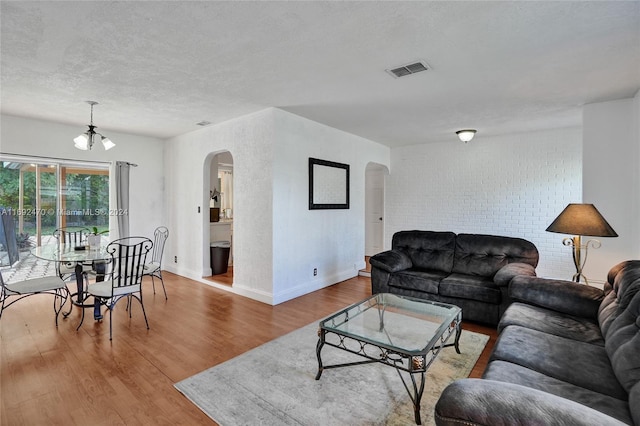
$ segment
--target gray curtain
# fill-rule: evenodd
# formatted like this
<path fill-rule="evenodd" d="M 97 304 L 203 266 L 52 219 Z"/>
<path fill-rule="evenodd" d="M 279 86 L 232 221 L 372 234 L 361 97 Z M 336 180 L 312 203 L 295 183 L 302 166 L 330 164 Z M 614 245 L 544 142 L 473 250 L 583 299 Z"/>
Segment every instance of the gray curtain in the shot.
<path fill-rule="evenodd" d="M 131 163 L 118 161 L 116 164 L 116 198 L 117 220 L 119 238 L 127 237 L 130 236 L 129 229 L 129 175 Z"/>

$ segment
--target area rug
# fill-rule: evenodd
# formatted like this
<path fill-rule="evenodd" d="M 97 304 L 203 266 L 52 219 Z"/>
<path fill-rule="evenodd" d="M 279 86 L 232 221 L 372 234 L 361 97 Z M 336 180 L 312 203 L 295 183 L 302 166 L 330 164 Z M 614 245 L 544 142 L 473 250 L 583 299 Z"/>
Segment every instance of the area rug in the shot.
<path fill-rule="evenodd" d="M 217 423 L 223 426 L 240 425 L 404 425 L 415 424 L 412 404 L 397 372 L 394 368 L 378 363 L 324 370 L 320 380 L 315 380 L 318 366 L 315 352 L 318 324 L 314 322 L 230 360 L 177 383 L 175 387 Z M 442 390 L 455 379 L 467 377 L 488 341 L 488 336 L 463 330 L 460 341 L 461 354 L 457 354 L 453 347 L 444 348 L 428 371 L 421 407 L 422 422 L 426 425 L 433 424 L 433 408 Z M 321 353 L 324 365 L 362 360 L 362 358 L 326 345 Z"/>

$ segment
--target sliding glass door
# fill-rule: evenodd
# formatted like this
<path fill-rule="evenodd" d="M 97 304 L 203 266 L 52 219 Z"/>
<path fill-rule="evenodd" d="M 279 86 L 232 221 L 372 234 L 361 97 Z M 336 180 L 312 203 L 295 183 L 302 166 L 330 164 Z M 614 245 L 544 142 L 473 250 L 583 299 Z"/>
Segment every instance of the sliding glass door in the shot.
<path fill-rule="evenodd" d="M 100 231 L 107 231 L 109 218 L 109 169 L 107 163 L 77 163 L 72 161 L 22 158 L 13 156 L 0 155 L 0 214 L 11 217 L 18 250 L 27 251 L 34 245 L 41 245 L 50 242 L 55 229 L 68 226 L 96 227 Z M 0 265 L 8 264 L 2 251 L 7 251 L 7 243 L 0 241 Z M 12 238 L 11 234 L 2 236 L 6 238 Z"/>
<path fill-rule="evenodd" d="M 58 216 L 59 226 L 81 226 L 91 228 L 95 227 L 100 231 L 108 231 L 109 222 L 109 172 L 107 168 L 94 168 L 62 166 L 60 172 L 60 212 Z"/>

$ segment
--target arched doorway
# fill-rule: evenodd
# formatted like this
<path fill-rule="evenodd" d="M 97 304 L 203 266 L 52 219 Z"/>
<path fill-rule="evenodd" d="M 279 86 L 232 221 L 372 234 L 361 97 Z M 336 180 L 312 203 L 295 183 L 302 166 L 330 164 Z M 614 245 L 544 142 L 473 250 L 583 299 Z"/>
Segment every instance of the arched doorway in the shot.
<path fill-rule="evenodd" d="M 203 276 L 213 282 L 233 286 L 233 251 L 234 247 L 233 232 L 234 200 L 233 186 L 233 155 L 228 151 L 219 151 L 209 155 L 205 161 L 204 180 L 205 203 L 204 234 L 205 246 Z"/>

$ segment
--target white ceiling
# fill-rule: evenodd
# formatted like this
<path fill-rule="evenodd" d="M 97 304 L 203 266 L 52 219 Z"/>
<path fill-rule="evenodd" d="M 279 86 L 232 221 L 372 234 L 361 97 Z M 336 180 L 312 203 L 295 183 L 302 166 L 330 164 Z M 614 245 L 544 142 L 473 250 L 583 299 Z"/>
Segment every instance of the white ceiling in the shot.
<path fill-rule="evenodd" d="M 273 106 L 390 146 L 397 146 L 453 139 L 458 128 L 476 128 L 482 136 L 580 124 L 582 104 L 631 97 L 640 89 L 640 2 L 475 2 L 170 2 L 164 1 L 110 2 L 25 2 L 1 1 L 1 113 L 79 125 L 80 132 L 89 121 L 89 107 L 84 100 L 98 100 L 93 121 L 106 134 L 108 130 L 166 138 L 200 128 L 194 124 L 204 120 L 215 123 Z M 396 80 L 384 70 L 422 59 L 432 67 L 429 71 Z"/>

